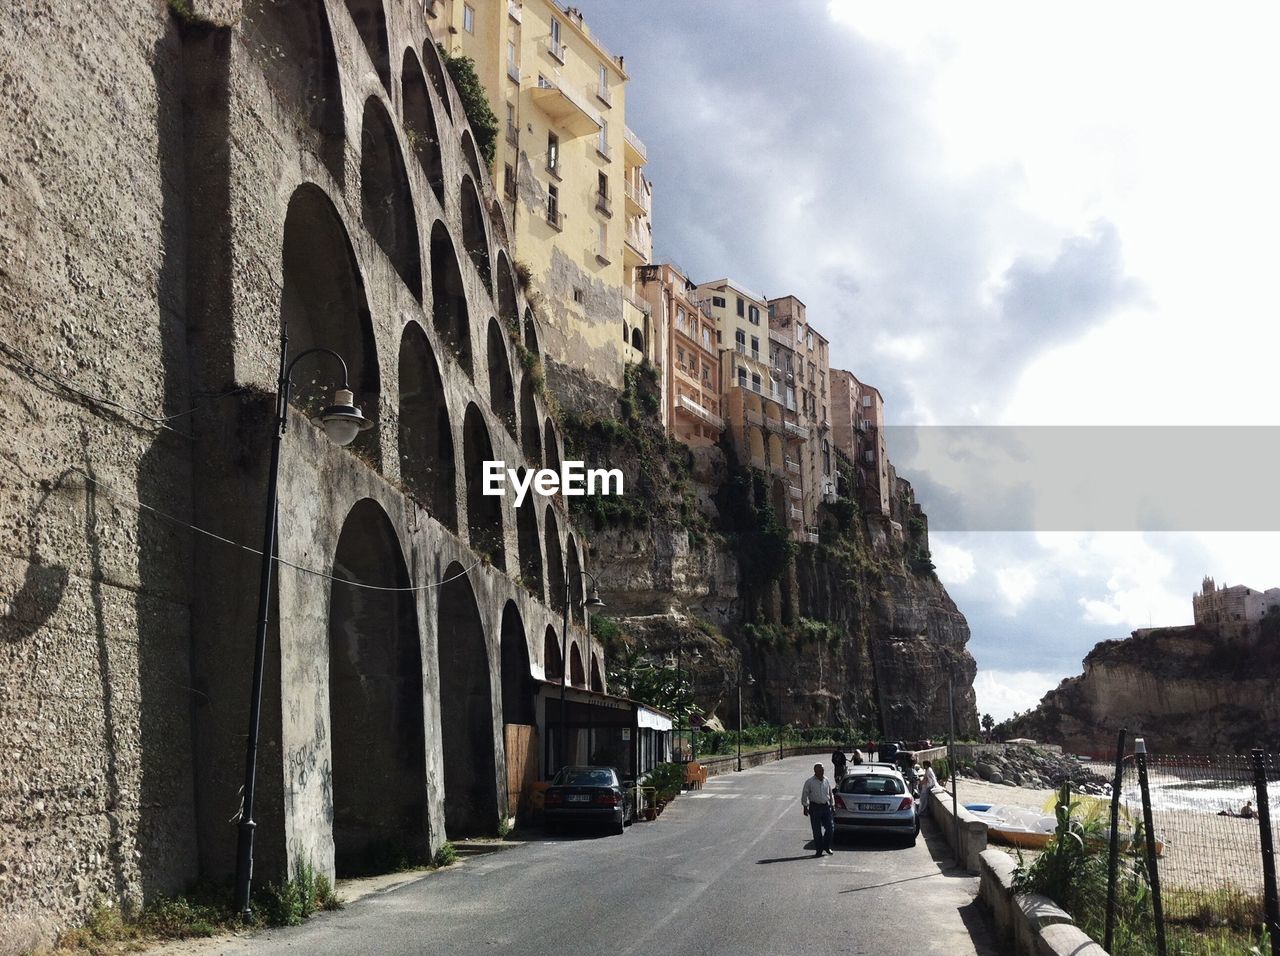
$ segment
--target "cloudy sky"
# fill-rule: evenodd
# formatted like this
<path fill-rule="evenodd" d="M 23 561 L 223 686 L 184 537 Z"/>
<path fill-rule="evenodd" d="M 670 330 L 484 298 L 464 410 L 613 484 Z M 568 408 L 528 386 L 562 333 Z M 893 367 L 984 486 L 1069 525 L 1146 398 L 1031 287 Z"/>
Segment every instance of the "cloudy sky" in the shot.
<path fill-rule="evenodd" d="M 891 422 L 903 426 L 1275 426 L 1280 422 L 1274 385 L 1280 330 L 1276 275 L 1280 268 L 1280 144 L 1274 95 L 1280 84 L 1275 5 L 1244 3 L 1215 8 L 1155 4 L 899 3 L 805 0 L 579 0 L 590 26 L 628 66 L 627 120 L 648 145 L 655 196 L 655 253 L 702 279 L 729 275 L 771 296 L 795 293 L 832 342 L 832 361 L 882 389 Z M 1280 584 L 1280 534 L 1217 530 L 1207 521 L 1185 531 L 1123 531 L 1084 508 L 1070 521 L 1012 531 L 939 531 L 951 495 L 981 497 L 982 486 L 955 489 L 891 438 L 890 453 L 916 483 L 934 525 L 932 544 L 939 573 L 972 626 L 980 708 L 1000 717 L 1033 704 L 1100 640 L 1121 637 L 1137 625 L 1190 623 L 1190 596 L 1203 575 L 1264 588 Z M 1235 495 L 1230 460 L 1189 490 L 1219 501 Z M 1149 479 L 1098 455 L 1092 470 L 1131 487 Z M 999 511 L 1007 487 L 986 493 Z"/>

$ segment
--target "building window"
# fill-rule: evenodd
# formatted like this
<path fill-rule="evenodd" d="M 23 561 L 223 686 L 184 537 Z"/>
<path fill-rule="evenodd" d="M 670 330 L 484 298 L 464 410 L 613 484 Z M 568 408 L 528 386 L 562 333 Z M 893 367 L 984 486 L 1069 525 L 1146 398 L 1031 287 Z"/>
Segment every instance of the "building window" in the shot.
<path fill-rule="evenodd" d="M 554 185 L 549 185 L 548 190 L 547 213 L 547 218 L 549 223 L 558 228 L 560 227 L 560 213 L 558 207 L 558 188 Z"/>
<path fill-rule="evenodd" d="M 682 307 L 678 307 L 677 312 L 676 325 L 678 329 L 683 331 L 685 328 L 686 315 L 685 311 Z"/>
<path fill-rule="evenodd" d="M 509 77 L 519 83 L 520 74 L 518 65 L 517 50 L 515 43 L 512 41 L 508 41 L 507 48 L 507 70 Z"/>
<path fill-rule="evenodd" d="M 561 25 L 558 19 L 552 16 L 550 24 L 550 50 L 553 56 L 562 63 L 564 62 L 564 51 L 561 42 Z"/>
<path fill-rule="evenodd" d="M 753 357 L 758 358 L 759 354 L 759 338 L 756 336 L 751 336 L 751 350 Z"/>
<path fill-rule="evenodd" d="M 472 6 L 468 4 L 464 4 L 463 19 L 463 27 L 466 32 L 474 34 L 474 22 L 475 12 Z"/>
<path fill-rule="evenodd" d="M 726 299 L 721 296 L 713 296 L 712 301 L 713 307 L 724 308 L 726 305 Z"/>
<path fill-rule="evenodd" d="M 608 101 L 609 96 L 608 79 L 608 71 L 606 66 L 602 62 L 598 69 L 598 94 L 602 100 Z"/>
<path fill-rule="evenodd" d="M 758 393 L 761 389 L 761 376 L 757 373 L 752 373 L 751 377 L 752 389 Z"/>
<path fill-rule="evenodd" d="M 742 297 L 738 296 L 736 303 L 736 309 L 738 317 L 743 317 L 745 313 L 745 303 Z"/>
<path fill-rule="evenodd" d="M 607 224 L 602 222 L 598 224 L 598 255 L 607 258 L 608 242 Z"/>
<path fill-rule="evenodd" d="M 872 397 L 868 394 L 864 394 L 862 397 L 862 403 L 863 407 L 871 407 L 872 403 Z"/>
<path fill-rule="evenodd" d="M 709 351 L 711 348 L 711 336 L 710 329 L 704 327 L 702 330 L 702 339 L 704 347 Z"/>
<path fill-rule="evenodd" d="M 608 122 L 604 120 L 598 134 L 597 150 L 603 156 L 607 158 L 609 156 L 608 135 Z"/>
<path fill-rule="evenodd" d="M 685 355 L 684 351 L 682 347 L 678 347 L 677 350 L 678 364 L 683 366 L 685 359 Z"/>
<path fill-rule="evenodd" d="M 745 368 L 738 366 L 737 371 L 738 385 L 745 388 L 747 383 L 746 376 L 747 374 Z"/>
<path fill-rule="evenodd" d="M 768 314 L 770 319 L 775 318 L 775 307 L 773 304 L 769 304 L 768 309 Z"/>
<path fill-rule="evenodd" d="M 823 467 L 824 475 L 830 475 L 831 471 L 831 462 L 830 445 L 829 441 L 824 439 L 823 444 Z"/>
<path fill-rule="evenodd" d="M 806 328 L 806 345 L 807 349 L 812 349 L 814 344 L 813 335 L 812 331 Z"/>
<path fill-rule="evenodd" d="M 758 307 L 752 304 L 749 308 L 748 313 L 749 321 L 753 324 L 759 325 L 760 321 L 760 315 Z"/>
<path fill-rule="evenodd" d="M 585 295 L 584 290 L 576 286 L 573 290 L 573 298 L 576 303 L 581 304 L 585 302 Z"/>
<path fill-rule="evenodd" d="M 745 348 L 746 340 L 745 332 L 741 329 L 735 331 L 735 343 Z"/>
<path fill-rule="evenodd" d="M 548 132 L 547 155 L 546 165 L 548 170 L 558 175 L 559 159 L 559 143 L 558 136 L 554 133 Z"/>
<path fill-rule="evenodd" d="M 513 200 L 516 198 L 516 171 L 510 163 L 504 164 L 504 194 L 508 200 Z"/>

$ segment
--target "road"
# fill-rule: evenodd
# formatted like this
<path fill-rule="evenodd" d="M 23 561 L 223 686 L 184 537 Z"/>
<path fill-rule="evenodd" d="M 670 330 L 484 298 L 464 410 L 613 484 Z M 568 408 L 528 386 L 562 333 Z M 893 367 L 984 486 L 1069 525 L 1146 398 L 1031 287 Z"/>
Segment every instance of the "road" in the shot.
<path fill-rule="evenodd" d="M 878 837 L 838 843 L 833 856 L 813 859 L 809 825 L 799 806 L 799 792 L 814 758 L 800 757 L 710 779 L 704 790 L 681 795 L 655 822 L 635 824 L 622 836 L 579 835 L 549 838 L 533 832 L 527 841 L 350 903 L 342 911 L 319 915 L 301 927 L 266 931 L 201 948 L 199 952 L 284 956 L 335 954 L 520 954 L 524 956 L 691 954 L 875 954 L 879 956 L 999 954 L 976 901 L 977 879 L 952 868 L 948 849 L 931 828 L 913 849 Z"/>

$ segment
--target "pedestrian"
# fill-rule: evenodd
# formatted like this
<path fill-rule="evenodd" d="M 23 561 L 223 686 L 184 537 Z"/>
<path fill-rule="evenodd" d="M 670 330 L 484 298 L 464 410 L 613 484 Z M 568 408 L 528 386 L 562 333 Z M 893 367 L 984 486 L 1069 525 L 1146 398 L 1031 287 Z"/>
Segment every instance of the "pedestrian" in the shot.
<path fill-rule="evenodd" d="M 819 763 L 814 765 L 814 775 L 806 780 L 802 790 L 802 808 L 805 816 L 809 816 L 815 849 L 814 857 L 820 857 L 824 854 L 833 855 L 832 845 L 834 833 L 832 809 L 833 801 L 833 791 L 830 781 L 825 779 L 823 765 Z"/>
<path fill-rule="evenodd" d="M 847 759 L 841 747 L 837 746 L 833 752 L 831 757 L 833 765 L 833 781 L 837 785 L 842 781 L 845 774 Z"/>
<path fill-rule="evenodd" d="M 920 810 L 922 814 L 927 810 L 928 802 L 931 798 L 933 788 L 938 786 L 939 782 L 930 760 L 925 760 L 922 765 L 923 769 L 919 795 L 920 805 Z"/>
<path fill-rule="evenodd" d="M 1238 815 L 1239 817 L 1247 819 L 1253 819 L 1255 816 L 1255 811 L 1252 804 L 1252 801 L 1247 801 L 1240 809 Z"/>

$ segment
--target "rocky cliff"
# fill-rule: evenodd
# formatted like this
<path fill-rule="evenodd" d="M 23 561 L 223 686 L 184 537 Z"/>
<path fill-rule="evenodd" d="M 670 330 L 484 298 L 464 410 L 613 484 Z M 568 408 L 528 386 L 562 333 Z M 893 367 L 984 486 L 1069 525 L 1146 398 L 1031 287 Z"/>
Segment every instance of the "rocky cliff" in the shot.
<path fill-rule="evenodd" d="M 1195 626 L 1136 630 L 1130 638 L 1100 643 L 1085 657 L 1083 674 L 1065 680 L 1034 709 L 1001 728 L 1011 733 L 1061 744 L 1068 749 L 1102 756 L 1113 750 L 1116 732 L 1122 728 L 1146 736 L 1150 750 L 1167 753 L 1200 753 L 1220 750 L 1241 751 L 1260 744 L 1275 749 L 1280 739 L 1280 621 L 1270 618 L 1239 636 L 1225 637 L 1209 629 Z"/>
<path fill-rule="evenodd" d="M 974 662 L 966 649 L 969 627 L 927 562 L 927 535 L 918 522 L 910 533 L 879 515 L 865 515 L 846 497 L 823 508 L 819 543 L 792 544 L 774 519 L 759 476 L 737 466 L 728 447 L 691 450 L 667 438 L 657 421 L 653 382 L 642 369 L 632 369 L 626 391 L 612 399 L 582 385 L 563 369 L 555 369 L 550 382 L 561 403 L 567 457 L 625 471 L 627 495 L 619 499 L 585 498 L 573 501 L 579 526 L 592 530 L 588 553 L 608 606 L 596 622 L 615 662 L 630 654 L 677 669 L 704 713 L 736 725 L 737 673 L 744 670 L 743 722 L 859 726 L 871 735 L 907 738 L 943 735 L 948 725 L 948 678 L 955 674 L 957 730 L 975 734 Z"/>

